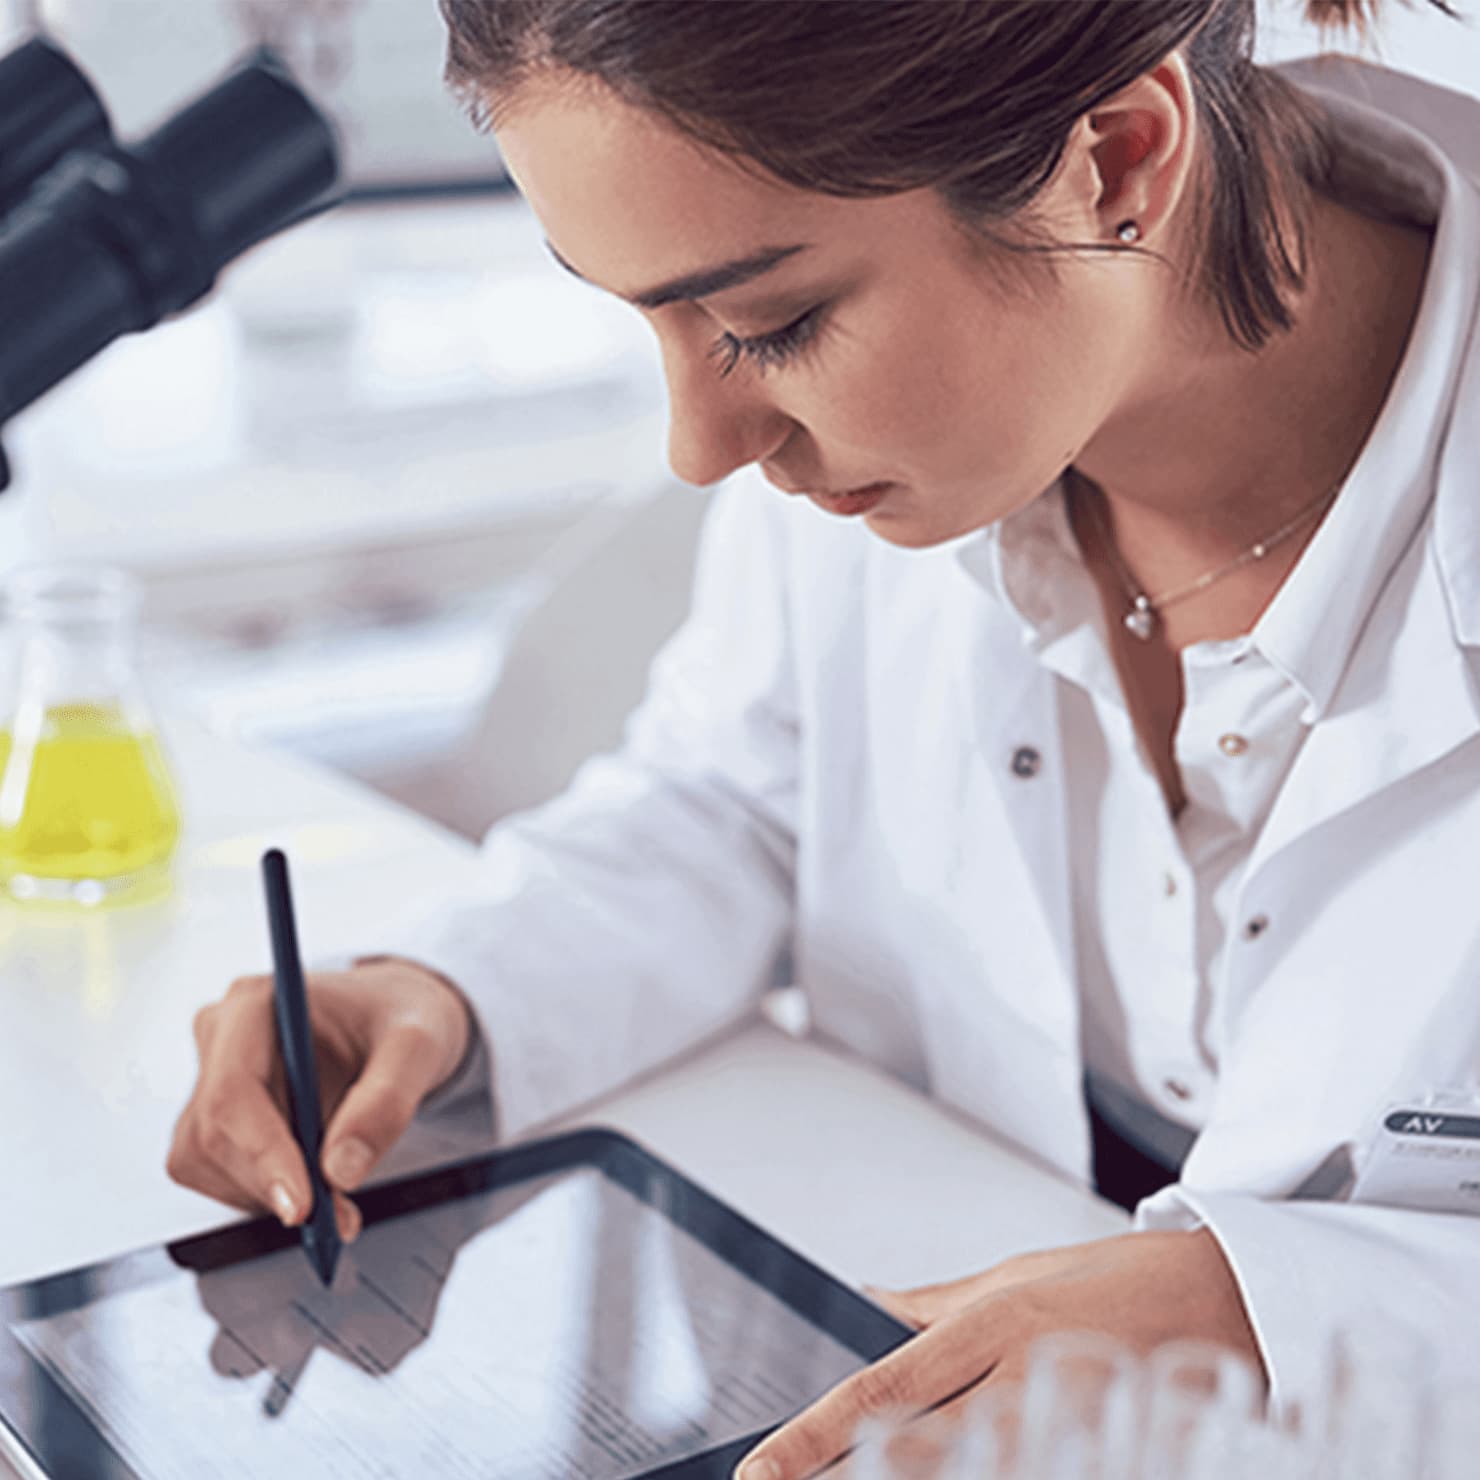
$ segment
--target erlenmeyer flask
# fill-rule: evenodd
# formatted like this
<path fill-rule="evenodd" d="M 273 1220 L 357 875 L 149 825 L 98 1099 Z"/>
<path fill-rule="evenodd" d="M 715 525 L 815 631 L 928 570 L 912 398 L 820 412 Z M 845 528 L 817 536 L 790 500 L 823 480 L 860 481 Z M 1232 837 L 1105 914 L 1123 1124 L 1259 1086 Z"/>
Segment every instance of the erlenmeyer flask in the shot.
<path fill-rule="evenodd" d="M 6 583 L 7 610 L 18 652 L 11 692 L 0 697 L 0 885 L 14 899 L 71 901 L 92 905 L 139 891 L 166 876 L 181 826 L 175 792 L 135 668 L 134 635 L 140 598 L 137 586 L 124 572 L 105 567 L 47 566 L 20 570 Z"/>

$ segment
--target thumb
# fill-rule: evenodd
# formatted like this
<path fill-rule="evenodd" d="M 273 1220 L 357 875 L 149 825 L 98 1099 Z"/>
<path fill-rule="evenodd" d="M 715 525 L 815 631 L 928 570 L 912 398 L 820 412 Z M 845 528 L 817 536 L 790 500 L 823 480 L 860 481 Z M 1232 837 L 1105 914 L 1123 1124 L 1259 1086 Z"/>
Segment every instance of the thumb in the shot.
<path fill-rule="evenodd" d="M 902 1291 L 886 1290 L 864 1285 L 864 1293 L 897 1319 L 917 1330 L 921 1330 L 973 1302 L 980 1294 L 981 1275 L 973 1275 L 960 1280 Z"/>
<path fill-rule="evenodd" d="M 915 1330 L 921 1330 L 926 1322 L 912 1308 L 909 1292 L 890 1291 L 864 1283 L 861 1287 L 863 1293 L 870 1301 L 884 1309 L 892 1317 Z"/>
<path fill-rule="evenodd" d="M 432 1036 L 415 1023 L 393 1026 L 376 1042 L 359 1077 L 352 1083 L 332 1117 L 325 1133 L 321 1163 L 325 1177 L 334 1187 L 347 1192 L 355 1189 L 405 1132 L 425 1095 L 434 1087 L 444 1051 Z"/>

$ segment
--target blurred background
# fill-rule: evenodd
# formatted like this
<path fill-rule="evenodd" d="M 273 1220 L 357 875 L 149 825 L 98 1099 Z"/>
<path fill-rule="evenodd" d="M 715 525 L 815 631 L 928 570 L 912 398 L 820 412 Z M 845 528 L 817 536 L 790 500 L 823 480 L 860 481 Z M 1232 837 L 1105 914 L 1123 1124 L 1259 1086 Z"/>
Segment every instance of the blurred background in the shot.
<path fill-rule="evenodd" d="M 248 253 L 203 307 L 144 336 L 119 342 L 7 429 L 15 486 L 0 498 L 0 572 L 41 559 L 101 560 L 127 567 L 146 585 L 146 671 L 159 702 L 187 707 L 234 736 L 312 757 L 476 838 L 496 817 L 556 792 L 584 756 L 614 741 L 656 646 L 681 618 L 705 495 L 673 484 L 663 466 L 662 391 L 651 340 L 639 317 L 553 267 L 531 218 L 507 185 L 494 144 L 476 134 L 440 84 L 442 34 L 434 0 L 0 0 L 0 49 L 42 25 L 92 74 L 124 139 L 143 134 L 255 46 L 274 46 L 342 127 L 353 191 L 347 204 Z M 1461 90 L 1480 91 L 1480 0 L 1460 0 L 1466 23 L 1395 3 L 1370 41 L 1339 44 Z M 1296 0 L 1267 0 L 1260 52 L 1270 61 L 1311 53 L 1324 45 Z"/>

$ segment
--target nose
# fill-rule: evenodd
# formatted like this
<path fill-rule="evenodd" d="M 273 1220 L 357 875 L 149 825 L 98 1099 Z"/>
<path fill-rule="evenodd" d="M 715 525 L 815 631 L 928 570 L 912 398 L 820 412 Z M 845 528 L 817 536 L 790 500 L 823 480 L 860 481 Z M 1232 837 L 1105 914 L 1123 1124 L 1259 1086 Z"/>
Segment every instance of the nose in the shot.
<path fill-rule="evenodd" d="M 729 377 L 722 376 L 712 358 L 697 345 L 668 343 L 664 347 L 663 360 L 669 398 L 668 458 L 671 469 L 680 480 L 700 486 L 714 484 L 748 464 L 762 460 L 790 436 L 794 422 L 769 399 L 759 381 L 740 367 Z"/>

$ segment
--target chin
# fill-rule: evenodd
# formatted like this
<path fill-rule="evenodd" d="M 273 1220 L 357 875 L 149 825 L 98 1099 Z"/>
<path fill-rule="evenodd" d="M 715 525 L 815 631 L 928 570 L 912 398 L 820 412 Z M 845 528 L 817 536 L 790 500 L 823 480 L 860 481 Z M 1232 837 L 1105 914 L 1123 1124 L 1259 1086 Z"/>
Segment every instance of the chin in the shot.
<path fill-rule="evenodd" d="M 939 518 L 931 519 L 928 514 L 901 514 L 881 509 L 863 516 L 863 521 L 871 532 L 892 545 L 907 549 L 925 549 L 952 541 L 985 526 L 986 521 L 965 524 L 949 523 Z"/>
<path fill-rule="evenodd" d="M 907 549 L 925 549 L 955 541 L 990 527 L 1032 503 L 1037 496 L 993 499 L 991 508 L 979 488 L 966 497 L 943 495 L 938 503 L 925 496 L 909 501 L 886 501 L 878 508 L 862 516 L 870 531 L 890 544 Z"/>

